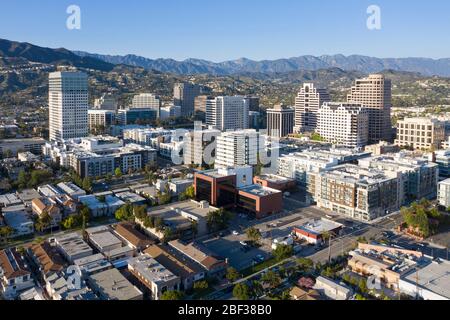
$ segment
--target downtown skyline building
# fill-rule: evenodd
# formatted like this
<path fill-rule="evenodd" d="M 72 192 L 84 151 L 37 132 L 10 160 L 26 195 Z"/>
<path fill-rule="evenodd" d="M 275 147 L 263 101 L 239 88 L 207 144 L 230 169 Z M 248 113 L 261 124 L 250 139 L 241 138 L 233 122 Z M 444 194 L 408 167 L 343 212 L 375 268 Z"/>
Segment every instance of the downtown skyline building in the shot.
<path fill-rule="evenodd" d="M 267 132 L 269 136 L 278 138 L 287 137 L 288 135 L 293 133 L 294 125 L 294 120 L 295 110 L 284 105 L 280 104 L 274 106 L 274 108 L 267 110 Z"/>
<path fill-rule="evenodd" d="M 360 104 L 326 102 L 320 107 L 318 113 L 318 122 L 316 130 L 318 134 L 328 142 L 337 145 L 353 148 L 360 148 L 366 146 L 368 142 L 369 111 Z"/>
<path fill-rule="evenodd" d="M 305 83 L 300 89 L 295 100 L 295 132 L 299 133 L 310 132 L 315 132 L 317 125 L 317 114 L 319 110 L 323 103 L 332 101 L 327 90 L 328 89 L 318 88 L 312 83 Z"/>
<path fill-rule="evenodd" d="M 362 104 L 369 112 L 369 143 L 374 144 L 380 141 L 390 141 L 392 134 L 391 109 L 392 109 L 392 94 L 391 90 L 392 85 L 391 80 L 385 78 L 385 76 L 380 74 L 372 74 L 365 78 L 355 80 L 350 92 L 347 97 L 347 102 Z"/>
<path fill-rule="evenodd" d="M 148 109 L 155 110 L 157 114 L 157 118 L 159 118 L 161 113 L 162 101 L 160 97 L 154 94 L 150 93 L 140 93 L 142 94 L 136 95 L 133 97 L 131 109 Z"/>
<path fill-rule="evenodd" d="M 181 116 L 188 117 L 193 115 L 195 111 L 195 100 L 201 93 L 201 86 L 195 84 L 189 83 L 176 83 L 174 87 L 173 94 L 174 98 L 173 102 L 175 106 L 181 106 Z"/>
<path fill-rule="evenodd" d="M 222 96 L 207 100 L 206 107 L 206 124 L 215 128 L 221 131 L 234 130 L 244 130 L 249 128 L 249 109 L 248 100 L 242 96 Z"/>
<path fill-rule="evenodd" d="M 88 111 L 89 107 L 88 84 L 88 78 L 87 74 L 80 72 L 71 72 L 66 71 L 62 72 L 53 72 L 49 74 L 49 135 L 51 141 L 61 141 L 69 139 L 86 137 L 88 134 Z"/>

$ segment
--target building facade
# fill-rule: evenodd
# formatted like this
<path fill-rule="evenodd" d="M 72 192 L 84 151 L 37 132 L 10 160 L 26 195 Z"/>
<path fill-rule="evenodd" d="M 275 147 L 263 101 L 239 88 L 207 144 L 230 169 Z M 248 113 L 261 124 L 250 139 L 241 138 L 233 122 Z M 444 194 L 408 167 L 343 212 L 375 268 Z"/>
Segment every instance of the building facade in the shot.
<path fill-rule="evenodd" d="M 415 149 L 427 150 L 431 149 L 435 150 L 440 149 L 441 145 L 445 140 L 445 123 L 435 119 L 425 118 L 405 118 L 407 119 L 397 121 L 397 138 L 395 142 L 398 146 L 405 147 L 411 147 Z"/>
<path fill-rule="evenodd" d="M 174 93 L 173 91 L 174 101 L 174 106 L 181 106 L 181 115 L 187 117 L 192 116 L 195 111 L 195 99 L 200 95 L 201 91 L 201 87 L 197 85 L 190 83 L 176 83 L 174 87 Z"/>
<path fill-rule="evenodd" d="M 305 83 L 299 91 L 295 101 L 295 131 L 299 133 L 304 132 L 313 132 L 316 130 L 317 122 L 317 113 L 319 109 L 323 103 L 331 101 L 330 95 L 326 89 L 318 88 L 312 83 Z"/>
<path fill-rule="evenodd" d="M 207 101 L 206 110 L 206 124 L 222 131 L 233 130 L 241 130 L 248 129 L 249 125 L 249 111 L 248 100 L 241 96 L 222 96 Z"/>
<path fill-rule="evenodd" d="M 391 80 L 385 79 L 384 75 L 373 74 L 365 78 L 356 80 L 346 100 L 350 103 L 355 103 L 360 104 L 369 110 L 369 143 L 373 144 L 382 141 L 387 141 L 391 140 L 392 131 L 391 114 L 392 103 Z"/>
<path fill-rule="evenodd" d="M 369 111 L 359 104 L 335 103 L 327 102 L 320 107 L 318 113 L 318 121 L 316 130 L 319 135 L 327 141 L 336 145 L 340 145 L 352 148 L 361 148 L 368 144 Z"/>
<path fill-rule="evenodd" d="M 86 137 L 88 133 L 88 78 L 87 74 L 79 72 L 54 72 L 49 74 L 49 132 L 51 141 L 60 141 L 75 138 Z"/>
<path fill-rule="evenodd" d="M 288 136 L 288 135 L 293 133 L 294 128 L 294 124 L 295 110 L 284 105 L 277 105 L 272 109 L 267 109 L 267 131 L 269 136 L 275 137 L 279 138 Z"/>

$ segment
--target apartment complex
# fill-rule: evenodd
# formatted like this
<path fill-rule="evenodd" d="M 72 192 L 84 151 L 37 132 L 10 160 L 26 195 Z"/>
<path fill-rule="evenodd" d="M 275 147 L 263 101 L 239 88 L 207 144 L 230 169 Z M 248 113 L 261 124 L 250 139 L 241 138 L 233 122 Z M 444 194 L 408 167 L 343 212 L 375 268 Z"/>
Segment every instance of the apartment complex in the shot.
<path fill-rule="evenodd" d="M 348 102 L 360 104 L 369 110 L 369 143 L 377 143 L 382 140 L 387 141 L 391 140 L 392 131 L 391 114 L 392 103 L 391 80 L 385 79 L 384 75 L 373 74 L 365 78 L 356 80 L 354 85 L 351 89 L 351 93 L 347 97 Z"/>
<path fill-rule="evenodd" d="M 157 151 L 151 147 L 134 144 L 128 144 L 124 145 L 123 141 L 113 137 L 101 136 L 81 139 L 75 139 L 61 143 L 47 143 L 44 147 L 44 154 L 62 166 L 68 168 L 73 168 L 82 178 L 87 177 L 96 177 L 105 176 L 109 174 L 113 175 L 118 167 L 123 173 L 144 169 L 147 164 L 154 164 L 156 160 L 156 155 Z"/>
<path fill-rule="evenodd" d="M 85 137 L 88 135 L 88 78 L 87 74 L 79 72 L 54 72 L 49 74 L 49 131 L 51 141 L 60 141 L 74 138 Z"/>
<path fill-rule="evenodd" d="M 233 130 L 239 130 L 248 129 L 249 125 L 249 109 L 248 100 L 241 96 L 221 96 L 207 101 L 206 110 L 206 124 L 222 131 Z"/>
<path fill-rule="evenodd" d="M 285 137 L 293 133 L 294 126 L 294 122 L 295 110 L 284 105 L 279 104 L 272 109 L 267 109 L 267 131 L 269 136 L 278 138 Z"/>
<path fill-rule="evenodd" d="M 397 177 L 399 187 L 397 190 L 400 205 L 406 205 L 414 201 L 424 198 L 432 199 L 436 197 L 437 186 L 439 179 L 439 169 L 437 164 L 433 163 L 427 159 L 422 157 L 415 157 L 414 155 L 403 152 L 395 154 L 390 154 L 362 159 L 359 162 L 359 166 L 362 168 L 379 170 Z"/>
<path fill-rule="evenodd" d="M 441 145 L 445 140 L 445 123 L 435 119 L 425 118 L 405 118 L 407 119 L 397 121 L 397 138 L 394 143 L 402 147 L 411 147 L 415 149 L 427 150 L 432 149 L 440 149 Z"/>
<path fill-rule="evenodd" d="M 319 109 L 323 103 L 331 101 L 330 95 L 326 89 L 318 88 L 312 83 L 305 83 L 298 93 L 295 102 L 295 131 L 299 133 L 304 132 L 315 132 L 317 125 L 317 114 Z"/>
<path fill-rule="evenodd" d="M 397 177 L 379 170 L 371 169 L 365 169 L 355 165 L 348 164 L 335 167 L 327 171 L 313 175 L 308 187 L 310 191 L 314 196 L 318 207 L 329 210 L 339 214 L 356 220 L 369 221 L 393 212 L 399 208 L 398 189 L 398 182 Z"/>
<path fill-rule="evenodd" d="M 317 126 L 316 130 L 327 142 L 331 142 L 335 145 L 340 145 L 352 148 L 358 148 L 363 147 L 368 144 L 369 111 L 359 104 L 339 103 L 325 102 L 319 109 L 317 114 L 318 118 Z"/>
<path fill-rule="evenodd" d="M 201 91 L 201 87 L 197 85 L 189 83 L 176 83 L 174 87 L 174 93 L 173 91 L 174 101 L 174 106 L 181 106 L 181 116 L 190 116 L 194 114 L 195 108 L 195 101 L 196 97 L 200 95 Z"/>

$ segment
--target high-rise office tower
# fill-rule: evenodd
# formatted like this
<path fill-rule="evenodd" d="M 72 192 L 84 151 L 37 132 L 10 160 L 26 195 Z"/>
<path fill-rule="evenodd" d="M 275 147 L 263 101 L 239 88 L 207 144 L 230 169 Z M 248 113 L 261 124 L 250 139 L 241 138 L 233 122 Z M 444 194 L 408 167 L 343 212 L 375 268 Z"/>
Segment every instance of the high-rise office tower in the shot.
<path fill-rule="evenodd" d="M 248 100 L 241 96 L 222 96 L 207 100 L 206 111 L 206 124 L 222 131 L 249 129 L 249 113 Z"/>
<path fill-rule="evenodd" d="M 162 106 L 162 102 L 160 97 L 156 95 L 149 93 L 143 93 L 133 97 L 131 109 L 151 109 L 156 111 L 157 117 L 158 119 L 160 116 L 160 110 Z"/>
<path fill-rule="evenodd" d="M 294 123 L 294 116 L 295 112 L 294 109 L 288 107 L 280 104 L 281 105 L 277 105 L 272 109 L 267 109 L 267 133 L 269 136 L 281 138 L 281 137 L 285 137 L 293 133 Z"/>
<path fill-rule="evenodd" d="M 392 105 L 391 84 L 391 80 L 385 79 L 384 75 L 370 75 L 366 78 L 356 80 L 347 99 L 349 103 L 360 103 L 369 110 L 369 143 L 377 143 L 381 140 L 389 141 L 392 135 L 391 112 Z"/>
<path fill-rule="evenodd" d="M 49 132 L 51 141 L 59 141 L 88 136 L 88 78 L 87 74 L 80 72 L 54 72 L 49 74 Z"/>
<path fill-rule="evenodd" d="M 369 114 L 367 109 L 366 109 L 360 104 L 326 102 L 319 108 L 318 117 L 317 132 L 328 142 L 338 145 L 354 148 L 358 148 L 366 146 L 368 143 L 368 128 Z"/>
<path fill-rule="evenodd" d="M 195 98 L 201 94 L 201 87 L 197 85 L 189 83 L 176 83 L 174 87 L 174 93 L 173 91 L 174 101 L 174 105 L 181 107 L 181 112 L 182 116 L 191 116 L 194 114 L 195 106 Z"/>
<path fill-rule="evenodd" d="M 316 130 L 317 122 L 317 113 L 319 109 L 323 103 L 331 101 L 330 95 L 326 89 L 316 88 L 314 84 L 310 83 L 305 83 L 298 93 L 295 102 L 295 131 L 299 133 L 306 132 L 313 132 Z"/>

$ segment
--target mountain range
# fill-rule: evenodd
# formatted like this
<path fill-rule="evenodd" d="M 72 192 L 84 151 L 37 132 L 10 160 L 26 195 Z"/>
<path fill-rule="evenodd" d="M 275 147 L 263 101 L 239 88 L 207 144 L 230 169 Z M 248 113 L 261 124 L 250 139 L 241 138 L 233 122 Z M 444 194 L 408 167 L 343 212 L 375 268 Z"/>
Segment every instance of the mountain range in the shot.
<path fill-rule="evenodd" d="M 358 71 L 366 74 L 380 72 L 386 70 L 401 71 L 419 73 L 425 76 L 433 76 L 450 77 L 450 58 L 444 59 L 418 58 L 378 58 L 359 55 L 343 56 L 345 55 L 324 55 L 319 57 L 308 55 L 285 59 L 256 61 L 245 58 L 217 63 L 205 60 L 195 59 L 189 59 L 182 61 L 178 61 L 171 59 L 150 59 L 134 55 L 116 56 L 86 53 L 86 52 L 75 51 L 76 54 L 82 57 L 89 57 L 98 59 L 113 64 L 123 64 L 140 67 L 151 70 L 181 74 L 200 74 L 227 75 L 247 73 L 281 73 L 298 71 L 302 70 L 311 71 L 333 68 L 339 68 L 345 71 Z"/>

